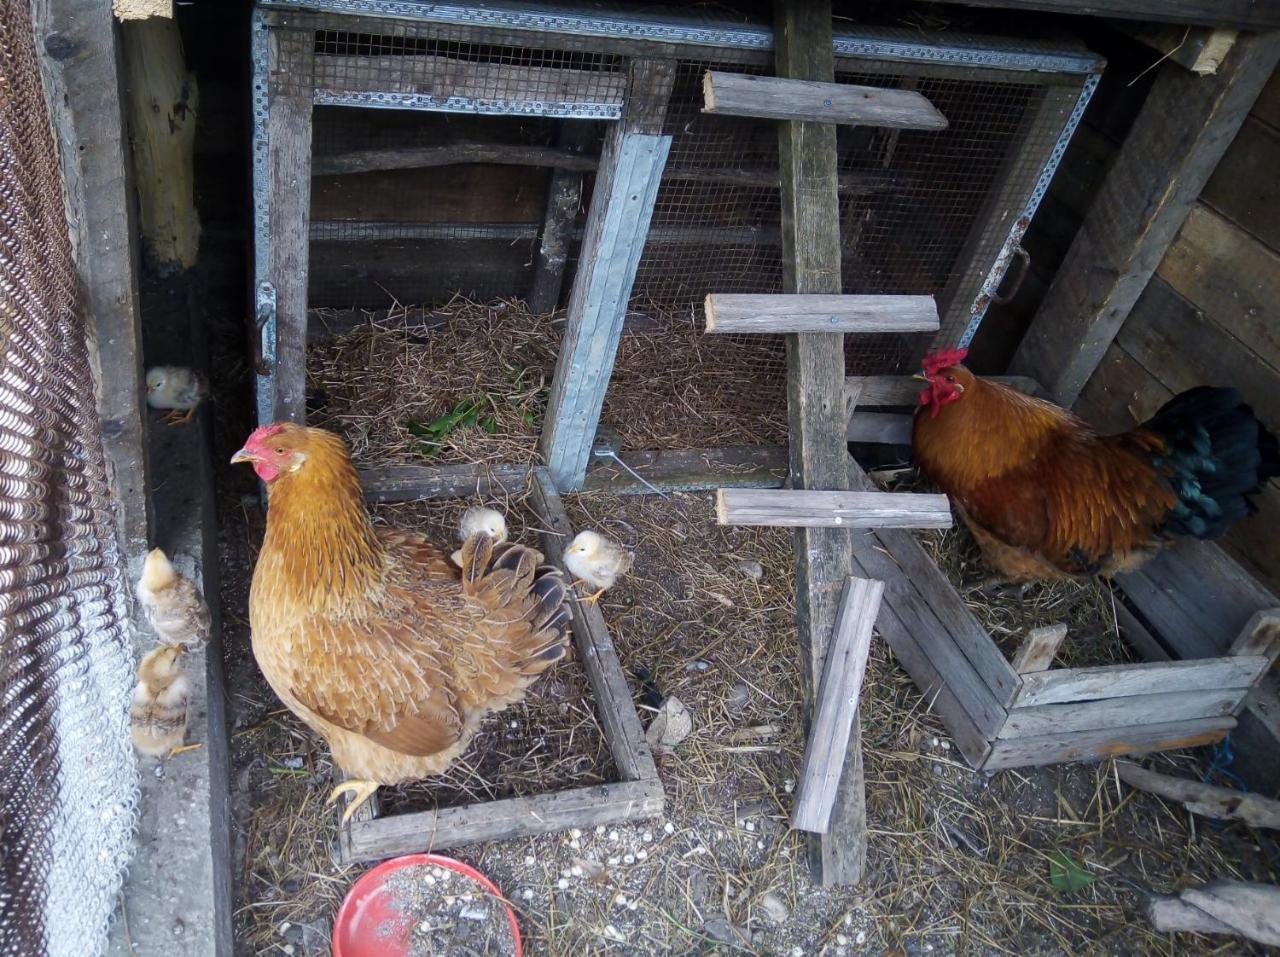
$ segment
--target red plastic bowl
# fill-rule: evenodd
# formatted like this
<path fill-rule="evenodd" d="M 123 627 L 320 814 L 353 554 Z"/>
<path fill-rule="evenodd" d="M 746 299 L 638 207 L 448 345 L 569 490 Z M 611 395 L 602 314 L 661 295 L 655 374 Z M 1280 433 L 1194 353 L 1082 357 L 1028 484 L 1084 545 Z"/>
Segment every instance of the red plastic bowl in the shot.
<path fill-rule="evenodd" d="M 404 868 L 426 864 L 450 869 L 474 881 L 503 903 L 510 923 L 515 947 L 513 957 L 523 957 L 521 934 L 515 913 L 497 887 L 485 876 L 465 863 L 437 854 L 414 854 L 388 860 L 367 871 L 351 888 L 338 911 L 333 930 L 332 941 L 332 957 L 404 957 L 409 951 L 410 941 L 397 935 L 376 937 L 376 929 L 400 917 L 399 912 L 392 909 L 385 881 L 395 872 Z"/>

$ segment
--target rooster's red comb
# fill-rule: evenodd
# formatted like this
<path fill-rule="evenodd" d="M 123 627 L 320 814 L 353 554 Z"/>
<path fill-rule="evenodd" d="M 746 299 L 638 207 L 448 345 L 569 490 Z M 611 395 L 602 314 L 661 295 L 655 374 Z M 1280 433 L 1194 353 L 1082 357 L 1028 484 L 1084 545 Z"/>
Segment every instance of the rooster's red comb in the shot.
<path fill-rule="evenodd" d="M 968 352 L 967 348 L 947 348 L 932 353 L 924 357 L 921 363 L 926 375 L 931 375 L 943 369 L 958 365 L 963 362 Z"/>

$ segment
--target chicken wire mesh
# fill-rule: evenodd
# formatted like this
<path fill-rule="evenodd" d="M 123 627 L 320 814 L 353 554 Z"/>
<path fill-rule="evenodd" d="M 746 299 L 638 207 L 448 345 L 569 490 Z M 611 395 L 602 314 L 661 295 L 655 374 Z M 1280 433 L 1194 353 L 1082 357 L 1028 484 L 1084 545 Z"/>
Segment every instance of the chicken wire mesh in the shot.
<path fill-rule="evenodd" d="M 130 848 L 138 781 L 127 729 L 126 708 L 132 681 L 132 655 L 93 387 L 71 253 L 59 166 L 40 82 L 29 5 L 22 0 L 0 0 L 0 376 L 0 808 L 0 954 L 80 957 L 101 952 Z"/>

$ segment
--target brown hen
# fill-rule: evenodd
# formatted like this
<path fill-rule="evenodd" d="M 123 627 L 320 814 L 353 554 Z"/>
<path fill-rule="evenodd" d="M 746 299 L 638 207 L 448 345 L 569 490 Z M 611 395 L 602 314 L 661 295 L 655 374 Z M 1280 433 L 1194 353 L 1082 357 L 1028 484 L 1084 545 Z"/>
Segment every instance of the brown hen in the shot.
<path fill-rule="evenodd" d="M 269 493 L 268 527 L 252 580 L 250 607 L 253 652 L 265 678 L 286 706 L 328 741 L 336 764 L 351 777 L 330 795 L 354 792 L 343 821 L 381 785 L 399 783 L 441 773 L 464 751 L 484 716 L 518 701 L 535 678 L 567 653 L 569 614 L 563 581 L 536 550 L 477 534 L 463 543 L 460 569 L 450 561 L 450 550 L 409 531 L 375 527 L 366 509 L 357 472 L 343 440 L 326 431 L 285 423 L 258 428 L 231 462 L 251 462 Z"/>

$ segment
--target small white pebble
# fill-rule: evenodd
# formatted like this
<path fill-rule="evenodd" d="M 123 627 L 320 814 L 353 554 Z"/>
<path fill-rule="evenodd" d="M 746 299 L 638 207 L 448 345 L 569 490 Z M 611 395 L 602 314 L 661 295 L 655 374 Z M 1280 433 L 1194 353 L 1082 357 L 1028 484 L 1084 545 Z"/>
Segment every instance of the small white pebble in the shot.
<path fill-rule="evenodd" d="M 627 899 L 624 894 L 618 892 L 613 901 L 614 906 L 623 907 L 627 906 Z"/>
<path fill-rule="evenodd" d="M 653 841 L 654 837 L 652 833 L 647 831 L 642 834 L 642 840 L 647 843 Z"/>
<path fill-rule="evenodd" d="M 284 954 L 290 957 L 297 952 L 295 948 L 292 944 L 286 944 L 282 949 Z"/>
<path fill-rule="evenodd" d="M 851 913 L 846 913 L 843 918 L 843 924 L 846 926 L 852 926 L 853 920 Z"/>
<path fill-rule="evenodd" d="M 611 830 L 608 835 L 608 840 L 616 843 L 619 839 L 619 834 L 617 830 Z"/>
<path fill-rule="evenodd" d="M 610 866 L 617 866 L 620 862 L 620 858 L 617 856 L 612 856 L 608 858 L 606 863 Z"/>
<path fill-rule="evenodd" d="M 437 883 L 437 877 L 432 874 L 428 874 L 425 878 L 425 883 L 429 885 L 433 885 Z"/>
<path fill-rule="evenodd" d="M 836 941 L 839 946 L 845 946 L 849 943 L 849 939 L 846 935 L 842 934 L 837 934 Z"/>
<path fill-rule="evenodd" d="M 582 836 L 582 831 L 577 828 L 572 828 L 569 832 L 571 839 L 580 839 Z"/>
<path fill-rule="evenodd" d="M 784 790 L 788 795 L 794 791 L 796 782 L 792 779 L 789 778 L 784 781 Z"/>
<path fill-rule="evenodd" d="M 569 847 L 576 850 L 581 848 L 581 841 L 574 839 L 569 841 Z"/>
<path fill-rule="evenodd" d="M 630 900 L 627 905 L 628 910 L 632 911 L 636 911 L 638 908 L 638 901 L 634 900 Z"/>
<path fill-rule="evenodd" d="M 570 870 L 570 876 L 575 877 L 581 877 L 583 874 L 582 868 L 578 865 L 574 865 Z"/>
<path fill-rule="evenodd" d="M 748 820 L 744 823 L 745 829 L 749 832 L 754 832 L 755 828 L 754 822 Z"/>
<path fill-rule="evenodd" d="M 666 822 L 664 826 L 664 832 L 669 835 L 675 833 L 675 825 L 671 822 Z"/>
<path fill-rule="evenodd" d="M 763 850 L 765 847 L 765 842 L 761 840 L 757 840 L 757 848 Z"/>
<path fill-rule="evenodd" d="M 291 922 L 287 921 L 282 921 L 279 927 L 279 932 L 282 934 L 286 933 L 292 926 Z"/>
<path fill-rule="evenodd" d="M 931 740 L 931 746 L 936 747 L 940 746 L 940 739 L 934 736 Z"/>
<path fill-rule="evenodd" d="M 867 935 L 865 931 L 858 931 L 858 932 L 855 938 L 855 942 L 860 945 L 865 943 Z"/>
<path fill-rule="evenodd" d="M 791 952 L 791 957 L 804 957 L 804 952 L 803 948 L 797 945 L 792 947 Z"/>
<path fill-rule="evenodd" d="M 724 840 L 724 830 L 716 830 L 716 840 Z"/>
<path fill-rule="evenodd" d="M 927 952 L 931 952 L 934 950 L 934 946 L 930 943 L 926 943 L 924 948 Z"/>
<path fill-rule="evenodd" d="M 522 898 L 527 901 L 532 900 L 534 896 L 533 890 L 529 888 L 525 888 L 522 892 Z"/>
<path fill-rule="evenodd" d="M 418 932 L 423 934 L 428 933 L 433 929 L 429 921 L 424 920 L 419 923 L 417 928 Z"/>
<path fill-rule="evenodd" d="M 565 878 L 560 878 L 557 883 L 558 888 L 562 890 L 568 889 L 569 885 L 569 881 Z"/>
<path fill-rule="evenodd" d="M 444 870 L 437 867 L 432 869 L 432 874 L 435 878 L 440 879 L 444 878 L 446 875 Z"/>
<path fill-rule="evenodd" d="M 518 729 L 518 722 L 514 720 L 509 723 L 509 727 L 512 729 Z"/>
<path fill-rule="evenodd" d="M 647 859 L 648 855 L 648 851 L 641 849 L 636 852 L 636 860 L 642 860 Z"/>
<path fill-rule="evenodd" d="M 602 825 L 597 825 L 594 832 L 598 836 L 603 836 L 606 832 L 606 828 Z"/>
<path fill-rule="evenodd" d="M 536 863 L 536 858 L 532 855 L 527 855 L 524 859 L 524 864 L 527 866 L 534 866 Z"/>
<path fill-rule="evenodd" d="M 634 864 L 635 860 L 635 856 L 632 854 L 627 854 L 623 856 L 623 863 L 627 865 Z"/>

